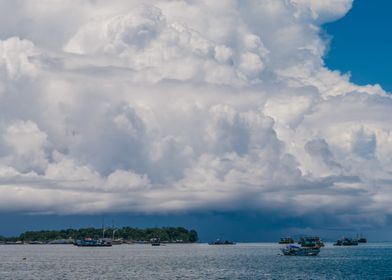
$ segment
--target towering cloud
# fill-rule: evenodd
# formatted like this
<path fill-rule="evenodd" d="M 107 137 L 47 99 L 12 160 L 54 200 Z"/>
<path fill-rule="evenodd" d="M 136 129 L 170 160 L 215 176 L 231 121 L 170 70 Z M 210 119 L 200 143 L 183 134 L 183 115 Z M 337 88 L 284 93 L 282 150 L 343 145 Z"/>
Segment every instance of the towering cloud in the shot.
<path fill-rule="evenodd" d="M 320 36 L 320 24 L 343 17 L 351 7 L 352 0 L 316 1 L 311 0 L 211 1 L 168 0 L 140 1 L 99 1 L 1 1 L 0 48 L 0 206 L 2 211 L 14 210 L 41 213 L 92 213 L 106 211 L 167 212 L 202 210 L 233 210 L 248 209 L 273 211 L 285 216 L 298 216 L 311 214 L 336 215 L 344 222 L 370 221 L 382 224 L 391 212 L 392 152 L 392 125 L 388 119 L 392 106 L 392 98 L 377 85 L 359 86 L 350 82 L 350 76 L 325 68 L 323 61 L 327 43 Z"/>

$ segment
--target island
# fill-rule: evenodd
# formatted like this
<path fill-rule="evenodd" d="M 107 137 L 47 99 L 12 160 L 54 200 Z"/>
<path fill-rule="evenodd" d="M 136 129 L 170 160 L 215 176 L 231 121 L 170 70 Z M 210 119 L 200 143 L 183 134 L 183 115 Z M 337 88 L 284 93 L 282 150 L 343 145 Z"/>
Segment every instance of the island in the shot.
<path fill-rule="evenodd" d="M 198 241 L 198 234 L 196 230 L 189 230 L 182 227 L 167 227 L 157 228 L 159 227 L 141 229 L 143 228 L 121 227 L 123 228 L 105 228 L 104 230 L 101 228 L 86 228 L 76 229 L 54 230 L 28 231 L 25 232 L 16 237 L 4 237 L 0 236 L 0 244 L 68 244 L 72 244 L 74 240 L 88 237 L 96 239 L 104 237 L 109 238 L 120 243 L 148 243 L 153 239 L 158 239 L 164 243 L 194 243 Z"/>

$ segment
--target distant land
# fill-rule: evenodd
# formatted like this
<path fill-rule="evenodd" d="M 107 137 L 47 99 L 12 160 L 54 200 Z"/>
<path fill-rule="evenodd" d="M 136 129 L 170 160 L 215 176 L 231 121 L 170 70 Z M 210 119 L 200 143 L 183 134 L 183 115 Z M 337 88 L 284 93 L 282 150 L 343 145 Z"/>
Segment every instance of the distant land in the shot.
<path fill-rule="evenodd" d="M 182 227 L 178 227 L 146 228 L 144 229 L 128 227 L 124 227 L 116 229 L 110 228 L 105 229 L 105 237 L 117 239 L 121 239 L 131 241 L 137 241 L 146 242 L 153 238 L 159 238 L 162 242 L 183 243 L 193 243 L 198 241 L 198 233 L 194 230 L 189 230 Z M 27 242 L 37 242 L 48 243 L 55 240 L 76 239 L 82 239 L 87 237 L 94 238 L 103 238 L 103 232 L 102 228 L 91 228 L 55 230 L 27 231 L 16 237 L 4 237 L 0 236 L 0 242 L 14 242 L 18 241 Z"/>

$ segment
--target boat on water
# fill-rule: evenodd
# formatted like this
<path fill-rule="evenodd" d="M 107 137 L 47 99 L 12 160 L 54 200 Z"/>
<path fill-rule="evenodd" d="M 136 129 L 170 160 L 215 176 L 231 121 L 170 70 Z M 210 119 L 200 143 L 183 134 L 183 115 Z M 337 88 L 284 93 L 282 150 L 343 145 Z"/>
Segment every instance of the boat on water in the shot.
<path fill-rule="evenodd" d="M 3 243 L 1 244 L 8 245 L 21 245 L 25 244 L 24 241 L 17 240 L 19 241 L 6 241 Z"/>
<path fill-rule="evenodd" d="M 46 242 L 40 241 L 28 241 L 27 244 L 32 245 L 39 245 L 48 244 Z"/>
<path fill-rule="evenodd" d="M 112 244 L 111 239 L 103 238 L 99 239 L 85 238 L 81 240 L 75 240 L 74 245 L 80 247 L 108 247 L 112 246 Z"/>
<path fill-rule="evenodd" d="M 362 236 L 362 233 L 361 235 L 357 235 L 357 242 L 360 243 L 367 243 L 367 239 Z"/>
<path fill-rule="evenodd" d="M 355 239 L 347 238 L 343 238 L 338 240 L 332 245 L 337 246 L 356 246 L 358 245 L 358 241 Z"/>
<path fill-rule="evenodd" d="M 71 239 L 73 238 L 70 238 L 66 239 L 57 239 L 49 241 L 48 244 L 53 245 L 71 245 L 75 243 L 75 240 Z"/>
<path fill-rule="evenodd" d="M 298 240 L 298 244 L 302 246 L 303 247 L 319 247 L 317 248 L 323 247 L 325 246 L 320 237 L 318 236 L 304 236 L 306 237 L 301 237 L 299 241 Z"/>
<path fill-rule="evenodd" d="M 150 242 L 152 246 L 160 246 L 161 244 L 160 239 L 158 238 L 154 238 L 150 239 Z"/>
<path fill-rule="evenodd" d="M 367 239 L 363 237 L 360 238 L 356 240 L 358 241 L 356 242 L 361 243 L 367 243 Z"/>
<path fill-rule="evenodd" d="M 235 245 L 236 243 L 232 241 L 224 240 L 216 239 L 218 240 L 216 240 L 207 244 L 211 245 Z"/>
<path fill-rule="evenodd" d="M 290 237 L 284 237 L 280 238 L 280 239 L 278 243 L 281 244 L 291 244 L 295 243 L 294 239 Z"/>
<path fill-rule="evenodd" d="M 97 238 L 86 237 L 83 239 L 79 239 L 75 240 L 73 244 L 76 246 L 81 247 L 110 247 L 112 246 L 112 242 L 114 238 L 114 233 L 115 231 L 113 227 L 113 239 L 111 238 L 105 238 L 105 232 L 107 229 L 104 224 L 104 217 L 102 217 L 102 238 L 96 239 Z"/>
<path fill-rule="evenodd" d="M 281 248 L 281 250 L 284 255 L 291 256 L 317 256 L 320 252 L 320 248 L 318 247 L 304 247 L 293 244 L 290 244 L 285 247 L 286 248 Z"/>
<path fill-rule="evenodd" d="M 120 245 L 125 243 L 124 239 L 120 238 L 118 239 L 112 239 L 112 245 Z"/>

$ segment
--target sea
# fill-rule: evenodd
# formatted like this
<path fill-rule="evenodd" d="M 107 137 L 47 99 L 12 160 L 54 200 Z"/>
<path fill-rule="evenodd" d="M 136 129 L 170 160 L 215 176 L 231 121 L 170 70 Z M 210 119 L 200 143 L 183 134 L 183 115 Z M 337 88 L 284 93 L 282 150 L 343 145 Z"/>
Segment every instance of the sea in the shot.
<path fill-rule="evenodd" d="M 298 279 L 356 279 L 392 279 L 392 243 L 372 243 L 349 247 L 335 247 L 328 243 L 316 257 L 293 256 L 283 256 L 280 251 L 281 245 L 269 243 L 245 243 L 232 245 L 184 244 L 168 244 L 157 247 L 145 244 L 123 245 L 117 245 L 110 247 L 95 248 L 87 247 L 76 247 L 72 245 L 0 245 L 0 279 L 122 279 Z"/>

